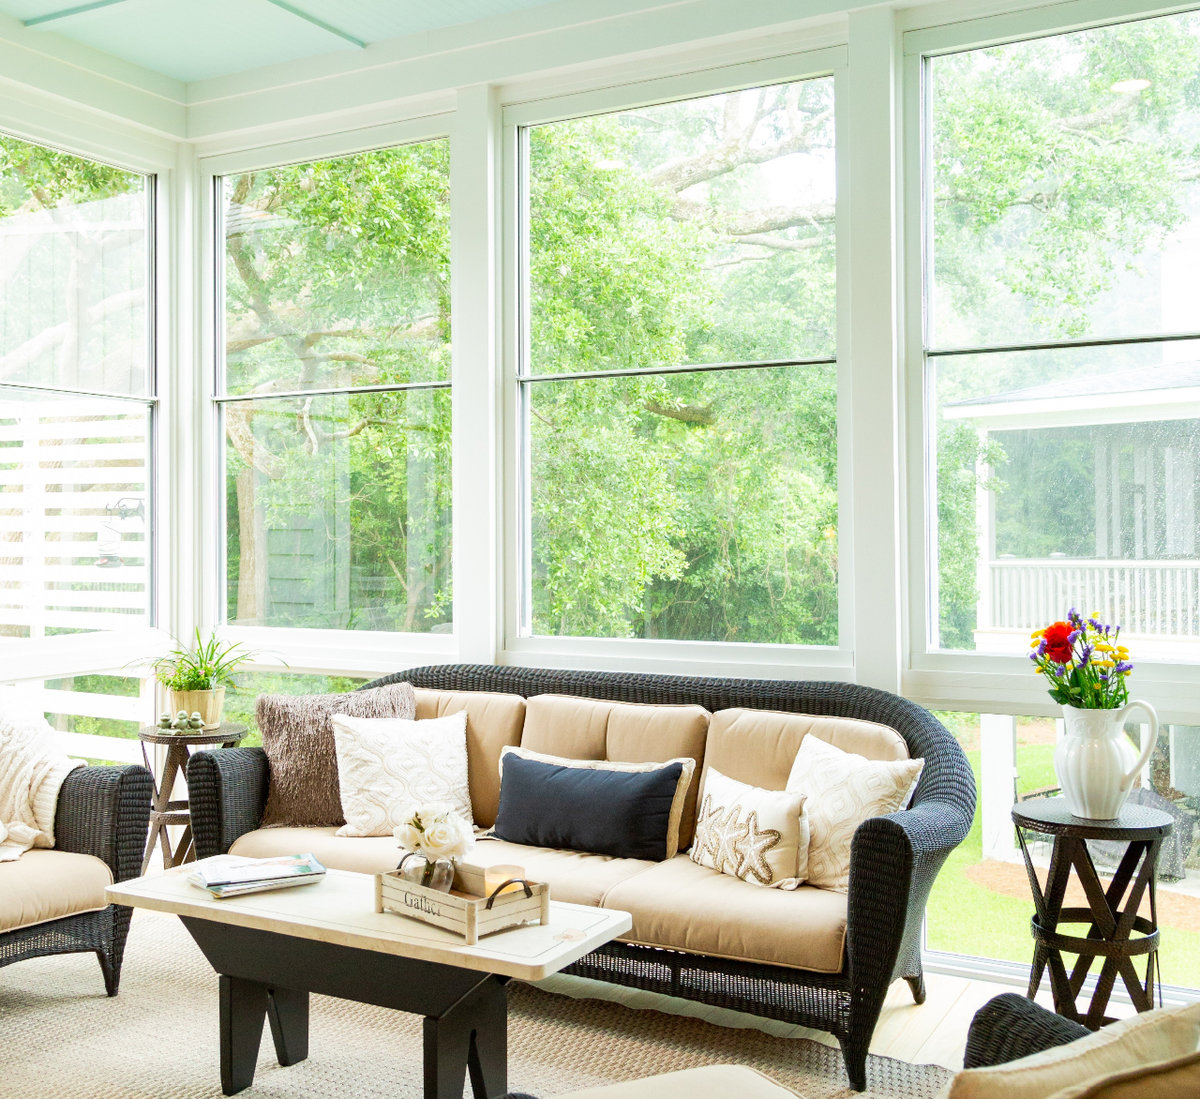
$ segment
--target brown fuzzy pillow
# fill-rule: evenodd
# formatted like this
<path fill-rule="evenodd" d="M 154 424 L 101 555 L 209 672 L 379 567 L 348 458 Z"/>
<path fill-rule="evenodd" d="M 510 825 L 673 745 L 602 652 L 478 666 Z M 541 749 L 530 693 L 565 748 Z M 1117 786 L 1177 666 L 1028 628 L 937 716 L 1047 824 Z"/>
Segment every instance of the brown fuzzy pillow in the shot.
<path fill-rule="evenodd" d="M 299 696 L 264 695 L 257 699 L 256 716 L 269 765 L 270 783 L 262 826 L 331 826 L 345 824 L 341 803 L 335 742 L 329 716 L 340 713 L 362 718 L 415 718 L 415 698 L 412 686 L 407 681 L 367 690 L 342 694 Z"/>

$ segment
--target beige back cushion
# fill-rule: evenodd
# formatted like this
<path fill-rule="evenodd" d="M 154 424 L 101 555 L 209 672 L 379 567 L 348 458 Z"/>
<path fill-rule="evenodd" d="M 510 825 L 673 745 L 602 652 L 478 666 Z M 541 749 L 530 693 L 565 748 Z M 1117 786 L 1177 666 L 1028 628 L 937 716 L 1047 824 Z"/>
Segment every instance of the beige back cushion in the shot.
<path fill-rule="evenodd" d="M 507 745 L 516 747 L 521 744 L 527 701 L 519 695 L 482 692 L 455 692 L 415 688 L 417 720 L 440 717 L 462 711 L 467 713 L 467 755 L 469 788 L 475 823 L 487 829 L 495 823 L 500 789 L 499 762 L 502 749 Z"/>
<path fill-rule="evenodd" d="M 1183 1097 L 1200 1095 L 1200 1051 L 1166 1061 L 1145 1065 L 1138 1065 L 1084 1085 L 1074 1085 L 1054 1093 L 1049 1099 L 1183 1099 Z"/>
<path fill-rule="evenodd" d="M 521 747 L 537 752 L 573 758 L 633 763 L 659 763 L 682 757 L 695 759 L 698 770 L 703 765 L 710 714 L 698 705 L 665 706 L 620 703 L 556 695 L 538 695 L 527 700 Z M 692 843 L 698 785 L 694 774 L 685 799 L 679 834 L 679 850 L 686 850 Z"/>
<path fill-rule="evenodd" d="M 1067 1088 L 1090 1095 L 1087 1086 L 1134 1066 L 1185 1058 L 1196 1051 L 1200 1040 L 1200 1002 L 1179 1008 L 1161 1009 L 1123 1019 L 1069 1043 L 993 1067 L 966 1069 L 956 1074 L 942 1094 L 942 1099 L 1044 1099 Z"/>
<path fill-rule="evenodd" d="M 713 713 L 710 723 L 705 764 L 738 781 L 770 790 L 785 789 L 801 740 L 810 733 L 844 751 L 856 753 L 872 760 L 903 760 L 909 758 L 906 742 L 896 731 L 884 725 L 859 720 L 739 708 L 732 708 Z"/>

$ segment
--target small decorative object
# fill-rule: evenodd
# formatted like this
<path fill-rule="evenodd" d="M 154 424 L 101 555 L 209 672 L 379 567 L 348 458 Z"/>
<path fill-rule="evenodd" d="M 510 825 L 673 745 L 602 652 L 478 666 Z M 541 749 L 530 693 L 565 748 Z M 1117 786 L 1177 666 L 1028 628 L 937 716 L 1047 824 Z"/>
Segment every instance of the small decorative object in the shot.
<path fill-rule="evenodd" d="M 498 893 L 507 893 L 521 889 L 525 874 L 524 867 L 513 864 L 496 864 L 485 869 L 485 889 L 486 895 L 491 896 Z"/>
<path fill-rule="evenodd" d="M 172 727 L 172 715 L 167 712 L 162 712 L 158 720 L 158 728 L 165 730 L 170 730 Z"/>
<path fill-rule="evenodd" d="M 1103 624 L 1096 613 L 1086 619 L 1072 607 L 1064 621 L 1058 621 L 1032 634 L 1030 658 L 1038 674 L 1046 675 L 1051 697 L 1063 707 L 1065 734 L 1056 749 L 1054 758 L 1056 774 L 1071 812 L 1082 819 L 1109 820 L 1118 816 L 1137 776 L 1147 762 L 1157 740 L 1158 721 L 1155 709 L 1143 700 L 1129 701 L 1126 679 L 1133 669 L 1127 648 L 1119 643 L 1120 627 Z M 1150 731 L 1139 756 L 1124 734 L 1124 724 L 1130 712 L 1140 709 L 1149 717 Z"/>
<path fill-rule="evenodd" d="M 236 643 L 225 644 L 213 633 L 205 640 L 197 629 L 193 648 L 181 646 L 154 662 L 155 673 L 159 683 L 168 690 L 170 706 L 182 712 L 183 724 L 175 727 L 188 730 L 217 728 L 221 722 L 226 687 L 235 685 L 232 678 L 235 668 L 255 654 Z M 193 713 L 201 714 L 201 726 L 190 726 L 189 719 Z"/>
<path fill-rule="evenodd" d="M 486 872 L 484 868 L 460 862 L 454 865 L 453 892 L 441 892 L 406 879 L 398 870 L 375 875 L 375 912 L 387 911 L 449 930 L 462 936 L 466 945 L 475 945 L 482 936 L 531 922 L 548 923 L 550 894 L 547 884 L 527 881 L 514 882 L 511 890 L 488 893 L 486 886 Z"/>
<path fill-rule="evenodd" d="M 200 712 L 195 711 L 190 714 L 188 721 L 188 725 L 191 730 L 198 731 L 203 729 L 205 725 L 204 718 Z"/>
<path fill-rule="evenodd" d="M 474 838 L 470 825 L 446 804 L 439 803 L 414 808 L 410 814 L 405 812 L 405 821 L 394 829 L 395 839 L 406 853 L 401 859 L 396 871 L 404 878 L 426 887 L 445 892 L 450 890 L 454 875 L 453 860 L 463 857 L 473 848 Z"/>

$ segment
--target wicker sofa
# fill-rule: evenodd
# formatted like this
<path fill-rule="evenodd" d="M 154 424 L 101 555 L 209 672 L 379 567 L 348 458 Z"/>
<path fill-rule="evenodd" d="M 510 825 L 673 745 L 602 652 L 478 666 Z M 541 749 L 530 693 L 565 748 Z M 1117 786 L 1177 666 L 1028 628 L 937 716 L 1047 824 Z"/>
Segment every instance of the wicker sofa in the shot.
<path fill-rule="evenodd" d="M 30 850 L 15 861 L 0 863 L 0 966 L 43 955 L 93 951 L 99 959 L 108 996 L 117 994 L 131 911 L 128 907 L 104 903 L 105 886 L 134 877 L 140 872 L 153 788 L 150 773 L 141 765 L 84 767 L 69 773 L 60 791 L 55 820 L 55 848 Z"/>
<path fill-rule="evenodd" d="M 904 977 L 918 1003 L 925 998 L 919 941 L 924 908 L 937 871 L 970 828 L 975 804 L 974 778 L 962 749 L 939 721 L 920 706 L 881 690 L 837 683 L 703 678 L 472 665 L 440 665 L 413 669 L 378 679 L 367 688 L 407 680 L 418 689 L 418 717 L 468 706 L 468 739 L 480 711 L 469 708 L 473 692 L 527 699 L 543 694 L 661 706 L 699 706 L 712 713 L 740 708 L 872 722 L 896 730 L 910 754 L 926 764 L 907 810 L 867 821 L 854 832 L 848 896 L 804 887 L 790 894 L 733 884 L 773 903 L 807 893 L 814 904 L 840 906 L 842 943 L 837 963 L 827 971 L 631 942 L 613 942 L 577 963 L 570 972 L 824 1029 L 839 1039 L 852 1087 L 866 1088 L 866 1052 L 890 983 Z M 307 840 L 286 830 L 259 830 L 270 779 L 265 753 L 258 749 L 235 748 L 196 754 L 189 763 L 188 778 L 196 850 L 200 857 L 226 852 L 262 854 Z M 549 879 L 557 896 L 575 901 L 578 878 Z M 471 782 L 478 823 L 488 824 L 476 798 L 476 779 L 485 764 L 472 760 Z M 340 865 L 332 841 L 326 841 L 317 854 Z M 360 859 L 340 862 L 345 869 L 372 869 Z M 340 844 L 388 843 L 374 840 L 340 840 Z M 524 863 L 538 869 L 537 848 Z"/>

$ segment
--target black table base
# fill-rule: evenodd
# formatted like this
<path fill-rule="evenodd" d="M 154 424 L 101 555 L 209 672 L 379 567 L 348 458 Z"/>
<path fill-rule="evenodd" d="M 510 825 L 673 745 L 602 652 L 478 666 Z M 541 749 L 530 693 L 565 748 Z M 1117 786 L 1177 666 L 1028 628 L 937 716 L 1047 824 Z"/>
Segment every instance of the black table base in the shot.
<path fill-rule="evenodd" d="M 1118 976 L 1139 1013 L 1154 1008 L 1158 938 L 1155 878 L 1158 854 L 1163 839 L 1171 830 L 1170 817 L 1158 811 L 1128 805 L 1115 821 L 1090 821 L 1070 815 L 1063 799 L 1033 799 L 1013 807 L 1013 814 L 1036 910 L 1031 920 L 1034 954 L 1027 996 L 1034 998 L 1048 970 L 1055 1012 L 1095 1030 L 1114 1020 L 1105 1013 Z M 1127 846 L 1109 885 L 1105 887 L 1096 871 L 1087 840 L 1126 841 Z M 1053 835 L 1054 842 L 1044 890 L 1040 885 L 1026 837 L 1026 830 Z M 1076 1003 L 1097 958 L 1101 963 L 1092 999 L 1082 1014 Z M 1089 904 L 1087 908 L 1063 906 L 1073 870 Z M 1081 925 L 1081 934 L 1064 933 L 1063 925 Z M 1145 898 L 1149 900 L 1149 918 L 1137 914 Z M 1135 961 L 1145 958 L 1144 975 L 1139 975 Z M 1076 956 L 1069 970 L 1063 954 Z"/>
<path fill-rule="evenodd" d="M 286 1066 L 306 1059 L 309 1049 L 309 994 L 313 992 L 424 1015 L 424 1099 L 461 1099 L 468 1072 L 475 1099 L 495 1099 L 507 1093 L 507 977 L 191 917 L 180 918 L 219 976 L 221 1081 L 224 1094 L 233 1095 L 253 1083 L 264 1019 L 269 1020 L 279 1065 Z"/>

